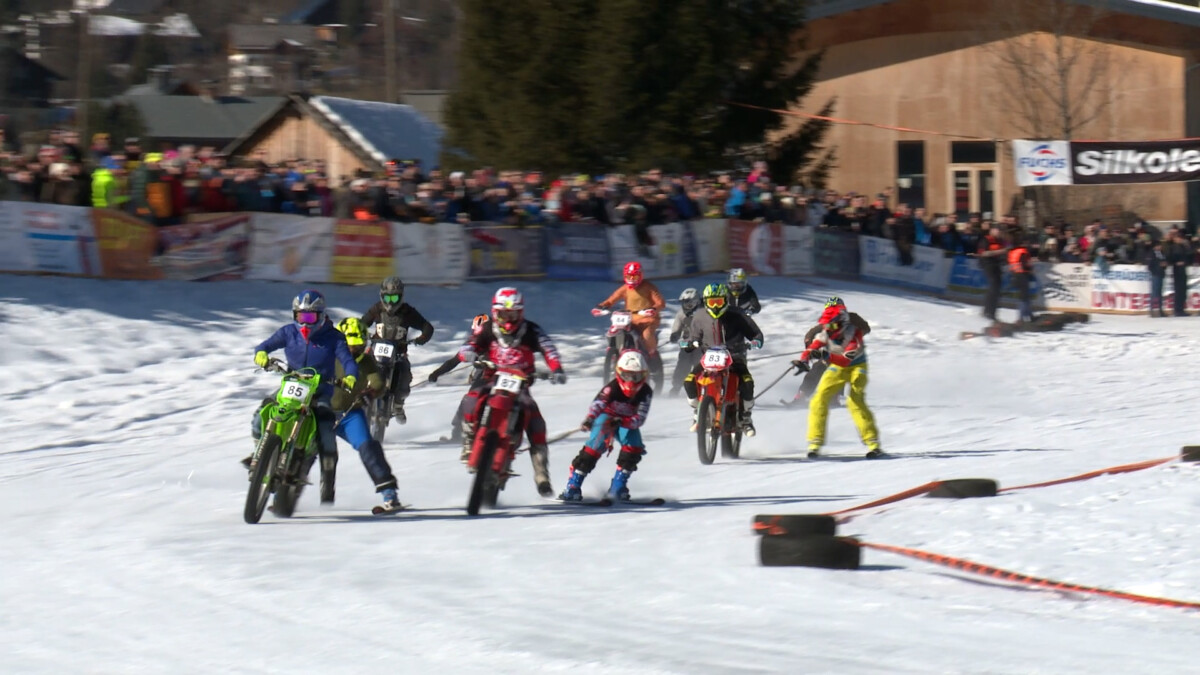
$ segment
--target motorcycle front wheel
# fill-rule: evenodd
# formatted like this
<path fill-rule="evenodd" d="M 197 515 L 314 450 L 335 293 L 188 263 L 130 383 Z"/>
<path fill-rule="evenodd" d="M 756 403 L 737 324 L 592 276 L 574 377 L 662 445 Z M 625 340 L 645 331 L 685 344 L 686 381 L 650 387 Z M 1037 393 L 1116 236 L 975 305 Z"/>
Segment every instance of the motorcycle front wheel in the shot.
<path fill-rule="evenodd" d="M 478 515 L 481 506 L 485 500 L 489 482 L 489 477 L 492 473 L 491 467 L 499 442 L 499 436 L 495 431 L 487 430 L 483 446 L 479 455 L 467 507 L 467 514 L 473 516 Z M 498 491 L 498 483 L 493 480 L 491 482 L 495 484 Z M 496 503 L 493 498 L 492 504 Z"/>
<path fill-rule="evenodd" d="M 263 442 L 249 487 L 244 508 L 244 521 L 249 524 L 257 524 L 261 519 L 275 483 L 275 471 L 278 464 L 280 450 L 282 442 L 276 434 L 269 434 Z"/>
<path fill-rule="evenodd" d="M 699 458 L 702 464 L 708 465 L 714 462 L 720 430 L 715 427 L 715 419 L 716 408 L 714 400 L 706 395 L 699 403 L 697 419 L 697 438 Z"/>

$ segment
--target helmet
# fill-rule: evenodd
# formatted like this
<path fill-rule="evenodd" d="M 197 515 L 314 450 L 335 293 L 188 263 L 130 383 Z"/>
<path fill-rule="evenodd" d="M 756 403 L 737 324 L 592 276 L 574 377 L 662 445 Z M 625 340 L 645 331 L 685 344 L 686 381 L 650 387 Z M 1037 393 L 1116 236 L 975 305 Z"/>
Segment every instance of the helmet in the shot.
<path fill-rule="evenodd" d="M 726 311 L 730 303 L 728 289 L 724 284 L 716 283 L 711 283 L 706 285 L 703 291 L 703 300 L 705 307 L 709 314 L 715 319 L 720 318 Z"/>
<path fill-rule="evenodd" d="M 685 313 L 690 314 L 700 305 L 700 299 L 695 288 L 687 288 L 682 291 L 679 297 L 679 301 Z"/>
<path fill-rule="evenodd" d="M 832 337 L 839 337 L 846 327 L 849 317 L 848 313 L 844 305 L 832 305 L 825 308 L 819 321 L 826 333 Z"/>
<path fill-rule="evenodd" d="M 366 332 L 361 322 L 358 318 L 348 317 L 341 320 L 336 326 L 339 331 L 344 334 L 347 344 L 351 351 L 357 355 L 365 349 Z"/>
<path fill-rule="evenodd" d="M 386 310 L 391 311 L 395 308 L 400 306 L 403 298 L 404 290 L 404 282 L 397 276 L 389 276 L 381 282 L 380 289 L 380 298 Z"/>
<path fill-rule="evenodd" d="M 742 268 L 732 268 L 729 273 L 728 285 L 731 292 L 736 296 L 741 294 L 745 289 L 747 285 L 747 272 Z"/>
<path fill-rule="evenodd" d="M 617 382 L 625 396 L 632 396 L 645 384 L 648 374 L 647 362 L 643 354 L 635 350 L 625 350 L 619 355 L 615 368 Z"/>
<path fill-rule="evenodd" d="M 631 261 L 624 266 L 624 282 L 627 287 L 632 288 L 636 288 L 643 280 L 642 267 L 640 263 L 636 261 Z"/>
<path fill-rule="evenodd" d="M 472 335 L 477 335 L 481 333 L 486 326 L 489 319 L 488 313 L 487 315 L 482 313 L 475 316 L 472 322 L 472 330 L 471 328 Z"/>
<path fill-rule="evenodd" d="M 312 289 L 308 289 L 303 291 L 294 298 L 292 303 L 293 319 L 299 327 L 303 338 L 307 341 L 311 333 L 322 325 L 326 318 L 326 301 L 320 292 Z"/>
<path fill-rule="evenodd" d="M 492 310 L 493 330 L 497 332 L 497 336 L 513 336 L 523 325 L 523 295 L 514 287 L 504 287 L 495 292 L 492 303 Z"/>
<path fill-rule="evenodd" d="M 845 304 L 841 298 L 837 296 L 831 296 L 827 301 L 823 307 L 828 308 L 834 306 L 844 306 Z"/>

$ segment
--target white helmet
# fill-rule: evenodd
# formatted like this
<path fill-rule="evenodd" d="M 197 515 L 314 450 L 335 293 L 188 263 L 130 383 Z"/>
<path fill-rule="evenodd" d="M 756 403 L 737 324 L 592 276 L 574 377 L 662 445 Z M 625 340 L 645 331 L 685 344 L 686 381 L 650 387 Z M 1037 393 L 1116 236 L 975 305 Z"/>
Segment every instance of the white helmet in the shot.
<path fill-rule="evenodd" d="M 646 359 L 641 352 L 634 350 L 625 350 L 619 356 L 615 368 L 617 381 L 623 393 L 627 396 L 631 396 L 638 391 L 647 380 L 648 370 Z"/>
<path fill-rule="evenodd" d="M 686 288 L 681 293 L 678 299 L 684 312 L 690 314 L 698 308 L 700 303 L 700 298 L 698 292 L 695 288 Z"/>

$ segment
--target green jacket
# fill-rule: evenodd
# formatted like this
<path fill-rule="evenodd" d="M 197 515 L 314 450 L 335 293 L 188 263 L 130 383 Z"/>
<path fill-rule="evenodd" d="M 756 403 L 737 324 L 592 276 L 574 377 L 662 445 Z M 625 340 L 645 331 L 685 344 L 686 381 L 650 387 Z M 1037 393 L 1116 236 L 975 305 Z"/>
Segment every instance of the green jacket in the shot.
<path fill-rule="evenodd" d="M 359 373 L 353 392 L 347 392 L 344 388 L 335 387 L 331 405 L 335 412 L 345 412 L 365 389 L 369 388 L 375 392 L 380 392 L 383 388 L 383 379 L 373 358 L 370 354 L 365 352 L 356 359 Z M 341 378 L 345 374 L 341 362 L 336 362 L 335 367 L 336 377 Z"/>

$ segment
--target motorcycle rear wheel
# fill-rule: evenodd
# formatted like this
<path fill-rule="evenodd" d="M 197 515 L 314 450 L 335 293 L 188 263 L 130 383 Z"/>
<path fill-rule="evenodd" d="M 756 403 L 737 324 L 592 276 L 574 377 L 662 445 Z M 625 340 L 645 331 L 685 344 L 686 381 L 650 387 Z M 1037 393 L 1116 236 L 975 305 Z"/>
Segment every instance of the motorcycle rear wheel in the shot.
<path fill-rule="evenodd" d="M 247 524 L 256 524 L 260 521 L 276 481 L 275 472 L 278 462 L 282 441 L 276 434 L 268 434 L 263 442 L 247 495 L 244 508 L 244 519 Z"/>
<path fill-rule="evenodd" d="M 725 405 L 725 412 L 723 416 L 723 431 L 721 435 L 721 456 L 735 459 L 739 457 L 743 433 L 742 433 L 740 416 L 737 411 L 738 403 L 730 403 Z"/>
<path fill-rule="evenodd" d="M 286 471 L 280 485 L 276 488 L 272 511 L 276 517 L 289 518 L 293 515 L 303 486 L 307 478 L 307 475 L 300 475 L 300 466 L 304 464 L 304 452 L 297 448 L 292 450 Z"/>

